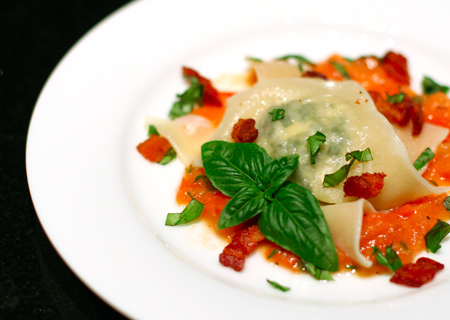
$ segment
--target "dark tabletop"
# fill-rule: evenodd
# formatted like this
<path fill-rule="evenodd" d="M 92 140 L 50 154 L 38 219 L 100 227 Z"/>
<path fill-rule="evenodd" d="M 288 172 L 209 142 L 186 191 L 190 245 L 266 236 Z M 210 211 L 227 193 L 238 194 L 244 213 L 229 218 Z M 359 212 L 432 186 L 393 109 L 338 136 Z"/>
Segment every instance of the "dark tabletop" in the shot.
<path fill-rule="evenodd" d="M 112 309 L 88 289 L 70 270 L 60 258 L 50 243 L 39 222 L 30 197 L 27 183 L 25 163 L 25 150 L 28 126 L 35 102 L 46 80 L 57 63 L 79 38 L 106 16 L 129 1 L 123 0 L 89 0 L 50 1 L 2 0 L 0 9 L 0 165 L 0 319 L 124 319 L 121 315 Z"/>

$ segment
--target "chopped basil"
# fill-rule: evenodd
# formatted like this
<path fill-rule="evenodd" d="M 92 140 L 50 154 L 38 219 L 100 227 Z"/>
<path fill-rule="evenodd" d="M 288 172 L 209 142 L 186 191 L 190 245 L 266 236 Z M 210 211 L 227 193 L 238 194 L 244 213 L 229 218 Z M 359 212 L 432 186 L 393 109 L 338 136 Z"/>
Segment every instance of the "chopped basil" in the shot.
<path fill-rule="evenodd" d="M 256 62 L 263 62 L 263 60 L 259 58 L 253 57 L 247 57 L 246 60 Z"/>
<path fill-rule="evenodd" d="M 275 60 L 287 60 L 292 59 L 296 61 L 301 72 L 302 71 L 303 73 L 303 65 L 306 64 L 311 65 L 315 65 L 312 62 L 303 56 L 299 55 L 292 54 L 288 54 L 278 58 Z"/>
<path fill-rule="evenodd" d="M 424 93 L 424 94 L 429 95 L 440 91 L 446 93 L 449 91 L 449 87 L 440 85 L 437 83 L 432 79 L 430 77 L 424 76 L 423 80 L 422 81 L 422 89 Z"/>
<path fill-rule="evenodd" d="M 269 255 L 267 258 L 267 259 L 271 259 L 278 251 L 278 249 L 274 249 Z"/>
<path fill-rule="evenodd" d="M 350 79 L 350 77 L 348 73 L 344 67 L 339 63 L 334 61 L 330 61 L 330 62 L 342 76 L 346 79 Z"/>
<path fill-rule="evenodd" d="M 310 158 L 310 163 L 315 165 L 315 161 L 314 157 L 319 150 L 321 145 L 326 141 L 326 136 L 322 133 L 318 131 L 315 134 L 307 138 L 307 145 Z"/>
<path fill-rule="evenodd" d="M 258 217 L 258 224 L 263 235 L 270 241 L 306 260 L 321 269 L 332 271 L 336 271 L 338 266 L 337 253 L 327 224 L 322 211 L 317 201 L 310 191 L 294 183 L 286 181 L 298 165 L 298 155 L 291 155 L 273 159 L 268 155 L 264 149 L 253 143 L 238 144 L 221 141 L 209 141 L 202 146 L 202 159 L 206 174 L 214 186 L 224 194 L 232 197 L 223 210 L 219 219 L 219 229 L 234 226 L 254 217 Z"/>
<path fill-rule="evenodd" d="M 203 210 L 204 206 L 202 203 L 195 199 L 191 199 L 191 200 L 184 210 L 180 213 L 169 213 L 167 216 L 166 220 L 165 225 L 169 226 L 173 226 L 186 223 L 191 221 L 195 219 L 200 216 L 200 215 Z"/>
<path fill-rule="evenodd" d="M 370 148 L 367 148 L 363 151 L 357 150 L 346 154 L 346 160 L 348 161 L 354 158 L 360 162 L 364 162 L 373 160 L 372 154 L 371 153 Z"/>
<path fill-rule="evenodd" d="M 400 242 L 400 243 L 405 250 L 405 251 L 409 252 L 410 251 L 408 247 L 405 242 L 401 241 Z"/>
<path fill-rule="evenodd" d="M 333 278 L 328 271 L 320 269 L 313 264 L 305 261 L 303 261 L 303 265 L 305 270 L 310 273 L 313 277 L 319 280 L 326 280 L 330 281 L 334 280 Z"/>
<path fill-rule="evenodd" d="M 433 152 L 430 148 L 426 148 L 419 156 L 413 164 L 416 170 L 420 170 L 422 168 L 434 157 L 434 153 Z"/>
<path fill-rule="evenodd" d="M 347 176 L 351 167 L 354 162 L 354 158 L 350 163 L 343 166 L 334 173 L 332 174 L 326 174 L 323 183 L 323 187 L 335 187 L 341 183 Z"/>
<path fill-rule="evenodd" d="M 276 289 L 280 290 L 281 291 L 286 292 L 290 290 L 290 288 L 285 286 L 283 286 L 279 284 L 276 282 L 272 281 L 268 279 L 266 279 L 269 284 Z"/>
<path fill-rule="evenodd" d="M 447 211 L 450 211 L 450 196 L 448 197 L 443 201 L 443 205 Z"/>
<path fill-rule="evenodd" d="M 442 248 L 441 247 L 440 243 L 443 239 L 445 237 L 450 233 L 450 225 L 442 220 L 438 219 L 437 223 L 433 226 L 433 228 L 429 230 L 425 236 L 425 238 L 427 249 L 433 253 L 436 253 L 438 249 Z"/>
<path fill-rule="evenodd" d="M 385 251 L 385 255 L 383 255 L 380 249 L 376 246 L 372 247 L 372 255 L 375 255 L 378 262 L 380 264 L 388 268 L 393 271 L 394 271 L 402 267 L 402 263 L 400 259 L 393 248 L 391 243 L 391 245 L 387 246 Z"/>
<path fill-rule="evenodd" d="M 371 153 L 370 148 L 367 148 L 363 151 L 358 150 L 350 152 L 345 155 L 346 160 L 351 162 L 343 166 L 334 173 L 325 175 L 323 183 L 323 187 L 335 187 L 343 181 L 347 176 L 355 160 L 357 160 L 360 162 L 364 162 L 374 160 Z"/>
<path fill-rule="evenodd" d="M 268 113 L 272 115 L 272 121 L 280 120 L 284 118 L 285 112 L 285 110 L 283 109 L 274 109 Z"/>
<path fill-rule="evenodd" d="M 203 85 L 199 84 L 198 78 L 192 77 L 188 77 L 191 84 L 189 88 L 182 94 L 177 95 L 178 100 L 173 104 L 172 108 L 169 113 L 169 118 L 174 119 L 189 114 L 193 109 L 196 104 L 202 105 L 203 101 Z"/>
<path fill-rule="evenodd" d="M 166 153 L 161 161 L 157 162 L 160 163 L 158 164 L 165 165 L 169 163 L 176 158 L 177 154 L 176 151 L 172 148 L 170 148 Z"/>
<path fill-rule="evenodd" d="M 155 126 L 153 125 L 149 125 L 148 134 L 149 138 L 152 134 L 155 134 L 159 136 L 160 135 Z"/>
<path fill-rule="evenodd" d="M 402 103 L 405 97 L 405 94 L 401 93 L 393 95 L 392 96 L 388 94 L 387 95 L 386 101 L 390 103 Z"/>

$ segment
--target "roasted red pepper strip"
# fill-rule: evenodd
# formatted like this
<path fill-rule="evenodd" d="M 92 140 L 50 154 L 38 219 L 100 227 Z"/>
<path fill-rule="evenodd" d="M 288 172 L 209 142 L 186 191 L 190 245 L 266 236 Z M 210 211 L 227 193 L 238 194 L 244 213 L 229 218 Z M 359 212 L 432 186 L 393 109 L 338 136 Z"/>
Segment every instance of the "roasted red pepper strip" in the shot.
<path fill-rule="evenodd" d="M 421 105 L 411 99 L 411 100 L 413 104 L 413 111 L 411 117 L 411 119 L 413 127 L 412 135 L 415 136 L 421 133 L 423 127 L 424 121 L 424 113 Z"/>
<path fill-rule="evenodd" d="M 409 85 L 410 81 L 410 77 L 407 68 L 407 60 L 404 56 L 391 51 L 386 53 L 386 54 L 382 59 L 382 65 L 386 71 L 389 76 L 401 84 Z"/>
<path fill-rule="evenodd" d="M 158 162 L 162 160 L 167 152 L 171 147 L 170 142 L 165 138 L 155 134 L 152 134 L 147 140 L 141 143 L 137 146 L 137 150 L 148 160 L 152 162 Z"/>
<path fill-rule="evenodd" d="M 375 197 L 380 193 L 384 185 L 383 181 L 386 174 L 382 173 L 363 173 L 362 175 L 349 177 L 344 184 L 344 190 L 345 196 L 352 196 L 367 199 Z"/>
<path fill-rule="evenodd" d="M 219 260 L 222 265 L 233 268 L 236 271 L 240 271 L 244 268 L 245 259 L 250 253 L 254 251 L 259 243 L 265 239 L 257 225 L 252 225 L 237 232 L 233 237 L 231 243 L 226 246 L 223 251 L 219 256 Z"/>
<path fill-rule="evenodd" d="M 222 100 L 220 99 L 220 95 L 218 91 L 214 88 L 210 80 L 202 76 L 196 71 L 192 69 L 187 67 L 183 67 L 183 76 L 188 77 L 193 77 L 198 78 L 199 84 L 203 85 L 203 99 L 204 105 L 222 107 Z"/>
<path fill-rule="evenodd" d="M 307 78 L 321 78 L 319 79 L 327 80 L 327 76 L 321 73 L 313 71 L 306 71 L 300 76 Z"/>
<path fill-rule="evenodd" d="M 390 280 L 391 282 L 411 287 L 419 287 L 433 279 L 436 273 L 444 268 L 444 265 L 431 259 L 427 258 L 420 258 L 414 263 L 409 263 L 396 270 L 394 275 Z"/>
<path fill-rule="evenodd" d="M 231 135 L 233 140 L 236 142 L 241 143 L 251 142 L 255 141 L 258 136 L 258 131 L 255 127 L 255 120 L 253 119 L 239 119 L 237 123 L 233 126 L 233 130 Z"/>

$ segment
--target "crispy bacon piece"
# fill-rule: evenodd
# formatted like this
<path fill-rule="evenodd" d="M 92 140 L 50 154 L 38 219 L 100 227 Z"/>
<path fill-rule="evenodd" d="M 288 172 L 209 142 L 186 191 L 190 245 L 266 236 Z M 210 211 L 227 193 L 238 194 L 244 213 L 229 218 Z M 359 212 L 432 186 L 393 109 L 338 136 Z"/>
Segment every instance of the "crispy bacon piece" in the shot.
<path fill-rule="evenodd" d="M 410 81 L 410 77 L 407 68 L 407 60 L 403 55 L 399 54 L 389 51 L 382 59 L 382 65 L 386 71 L 389 76 L 401 84 L 409 85 Z"/>
<path fill-rule="evenodd" d="M 259 243 L 265 239 L 260 230 L 258 225 L 252 225 L 237 232 L 233 237 L 231 243 L 226 246 L 223 251 L 219 256 L 219 260 L 222 265 L 233 268 L 236 271 L 240 271 L 244 268 L 245 259 L 250 253 L 254 251 Z"/>
<path fill-rule="evenodd" d="M 383 173 L 363 173 L 362 175 L 349 177 L 344 184 L 344 190 L 345 196 L 352 196 L 367 199 L 375 197 L 380 193 L 383 186 L 384 177 L 387 175 Z"/>
<path fill-rule="evenodd" d="M 376 91 L 368 91 L 377 109 L 381 113 L 387 118 L 390 123 L 395 123 L 401 126 L 405 126 L 409 121 L 413 112 L 414 104 L 411 98 L 405 96 L 402 103 L 397 103 L 393 104 L 386 101 L 380 93 Z"/>
<path fill-rule="evenodd" d="M 203 85 L 203 100 L 205 105 L 211 106 L 215 106 L 222 107 L 222 100 L 220 99 L 220 95 L 218 91 L 214 88 L 210 80 L 202 76 L 196 71 L 192 69 L 187 67 L 183 67 L 183 76 L 188 77 L 193 77 L 198 78 L 199 84 Z"/>
<path fill-rule="evenodd" d="M 311 78 L 319 78 L 324 80 L 328 80 L 327 79 L 326 75 L 323 74 L 318 72 L 312 71 L 307 71 L 302 74 L 302 77 Z"/>
<path fill-rule="evenodd" d="M 411 117 L 411 119 L 413 127 L 412 135 L 415 136 L 421 133 L 423 127 L 424 121 L 424 113 L 421 105 L 411 99 L 413 103 L 413 109 Z"/>
<path fill-rule="evenodd" d="M 152 162 L 157 162 L 161 161 L 167 152 L 171 147 L 170 142 L 165 138 L 155 134 L 152 134 L 147 140 L 141 143 L 137 146 L 137 150 L 148 160 Z"/>
<path fill-rule="evenodd" d="M 427 258 L 420 258 L 414 263 L 409 263 L 404 265 L 400 268 L 396 270 L 393 276 L 390 280 L 391 282 L 411 287 L 419 287 L 433 279 L 436 273 L 444 268 L 444 265 L 431 259 Z"/>
<path fill-rule="evenodd" d="M 231 135 L 233 140 L 236 142 L 240 143 L 251 142 L 255 141 L 258 136 L 258 131 L 255 127 L 255 120 L 253 119 L 239 119 L 237 123 L 233 126 L 233 130 Z"/>

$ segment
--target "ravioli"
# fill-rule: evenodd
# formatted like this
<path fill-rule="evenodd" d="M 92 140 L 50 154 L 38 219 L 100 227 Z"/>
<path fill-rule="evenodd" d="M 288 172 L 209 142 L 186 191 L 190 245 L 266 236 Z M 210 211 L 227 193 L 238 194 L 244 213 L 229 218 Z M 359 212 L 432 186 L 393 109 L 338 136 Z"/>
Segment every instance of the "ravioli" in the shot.
<path fill-rule="evenodd" d="M 255 143 L 266 149 L 270 156 L 277 157 L 292 154 L 299 154 L 299 165 L 291 178 L 295 182 L 311 190 L 319 201 L 330 204 L 354 201 L 355 198 L 345 196 L 342 183 L 336 187 L 326 188 L 321 185 L 326 174 L 332 174 L 348 162 L 345 158 L 345 153 L 370 148 L 374 160 L 361 163 L 355 162 L 348 176 L 357 175 L 366 172 L 370 173 L 385 172 L 384 188 L 378 196 L 369 200 L 377 210 L 383 210 L 402 205 L 406 202 L 425 195 L 443 192 L 426 182 L 412 165 L 405 147 L 394 131 L 391 124 L 378 112 L 367 92 L 357 83 L 353 81 L 336 82 L 305 78 L 261 80 L 253 87 L 230 98 L 225 115 L 212 139 L 230 141 L 233 125 L 241 118 L 255 118 L 259 135 Z M 315 159 L 316 164 L 311 164 L 307 148 L 306 139 L 318 131 L 326 135 L 326 141 L 322 146 Z M 286 110 L 283 120 L 272 121 L 272 116 L 269 112 L 274 108 Z"/>

